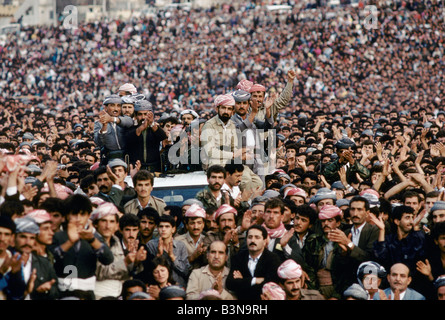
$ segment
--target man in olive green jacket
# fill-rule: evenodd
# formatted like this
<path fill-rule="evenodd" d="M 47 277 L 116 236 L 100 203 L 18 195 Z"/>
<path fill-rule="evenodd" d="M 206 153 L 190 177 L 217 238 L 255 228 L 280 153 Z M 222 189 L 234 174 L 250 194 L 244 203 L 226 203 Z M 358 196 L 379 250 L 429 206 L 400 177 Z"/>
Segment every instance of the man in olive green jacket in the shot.
<path fill-rule="evenodd" d="M 353 157 L 353 153 L 352 149 L 356 146 L 354 142 L 348 138 L 343 138 L 337 141 L 335 145 L 338 158 L 333 161 L 328 163 L 322 170 L 322 173 L 325 177 L 328 183 L 331 184 L 335 182 L 340 180 L 339 170 L 344 166 L 346 166 L 346 179 L 348 183 L 352 183 L 357 182 L 356 174 L 358 174 L 363 180 L 367 180 L 370 176 L 370 171 L 358 161 Z"/>

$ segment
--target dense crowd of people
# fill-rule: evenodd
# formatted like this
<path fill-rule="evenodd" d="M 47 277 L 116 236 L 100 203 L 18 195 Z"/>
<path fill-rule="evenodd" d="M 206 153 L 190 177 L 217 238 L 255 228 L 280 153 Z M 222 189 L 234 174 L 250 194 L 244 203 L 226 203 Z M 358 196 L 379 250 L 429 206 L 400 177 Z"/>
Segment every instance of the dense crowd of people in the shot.
<path fill-rule="evenodd" d="M 276 13 L 254 2 L 204 9 L 161 11 L 153 16 L 82 24 L 70 31 L 61 27 L 23 27 L 19 35 L 11 35 L 0 49 L 0 153 L 0 300 L 173 300 L 445 300 L 445 162 L 444 31 L 442 1 L 374 1 L 331 9 L 324 6 Z M 202 170 L 209 184 L 178 207 L 152 195 L 156 177 Z M 376 28 L 365 28 L 366 4 L 377 6 Z"/>

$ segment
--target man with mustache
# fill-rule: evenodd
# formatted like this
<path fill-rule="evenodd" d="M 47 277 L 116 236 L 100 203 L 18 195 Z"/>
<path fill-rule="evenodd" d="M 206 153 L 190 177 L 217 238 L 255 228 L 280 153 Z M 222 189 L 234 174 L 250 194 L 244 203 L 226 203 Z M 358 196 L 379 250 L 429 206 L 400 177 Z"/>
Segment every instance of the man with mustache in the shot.
<path fill-rule="evenodd" d="M 117 158 L 123 159 L 125 146 L 124 133 L 125 128 L 130 128 L 133 124 L 132 118 L 122 115 L 122 99 L 117 95 L 109 95 L 103 102 L 104 109 L 99 112 L 99 119 L 94 124 L 94 138 L 95 144 L 101 148 L 101 164 L 106 165 L 110 159 Z"/>
<path fill-rule="evenodd" d="M 384 292 L 388 300 L 426 300 L 426 298 L 420 293 L 413 289 L 408 287 L 412 283 L 412 278 L 410 273 L 410 269 L 405 264 L 401 263 L 395 263 L 391 268 L 387 278 L 389 284 L 389 288 L 385 289 Z M 375 295 L 373 300 L 380 300 L 380 295 Z"/>
<path fill-rule="evenodd" d="M 123 196 L 123 192 L 122 187 L 115 183 L 116 181 L 116 177 L 111 170 L 110 166 L 99 166 L 93 173 L 97 187 L 98 187 L 99 191 L 95 196 L 100 198 L 108 202 L 110 202 L 117 206 L 120 206 Z"/>
<path fill-rule="evenodd" d="M 18 252 L 21 256 L 22 268 L 25 282 L 27 283 L 27 288 L 25 292 L 25 300 L 54 300 L 59 298 L 59 291 L 57 285 L 57 277 L 52 264 L 47 258 L 36 254 L 33 251 L 36 242 L 36 238 L 40 231 L 39 225 L 37 223 L 33 218 L 29 217 L 15 219 L 16 229 L 16 234 L 14 244 L 14 252 Z"/>
<path fill-rule="evenodd" d="M 221 205 L 226 204 L 232 205 L 233 201 L 230 196 L 229 192 L 227 190 L 223 190 L 222 187 L 224 184 L 227 173 L 224 167 L 219 165 L 213 165 L 208 168 L 206 173 L 207 177 L 208 186 L 201 190 L 196 194 L 195 198 L 202 203 L 204 209 L 208 212 L 213 210 L 213 212 L 218 209 Z"/>
<path fill-rule="evenodd" d="M 269 282 L 273 282 L 278 283 L 279 279 L 277 274 L 277 270 L 280 264 L 280 258 L 274 253 L 267 250 L 268 234 L 265 228 L 260 225 L 251 225 L 246 232 L 246 242 L 247 250 L 242 250 L 233 257 L 229 274 L 226 283 L 227 289 L 233 291 L 239 300 L 260 300 L 262 292 L 263 285 Z"/>
<path fill-rule="evenodd" d="M 45 257 L 52 263 L 54 262 L 54 258 L 51 252 L 48 247 L 52 244 L 53 238 L 55 233 L 52 229 L 52 225 L 51 216 L 46 210 L 40 209 L 36 209 L 25 215 L 34 219 L 39 226 L 40 229 L 38 235 L 37 233 L 34 249 L 35 254 L 40 256 Z"/>
<path fill-rule="evenodd" d="M 159 215 L 163 215 L 166 204 L 161 198 L 156 197 L 151 194 L 154 184 L 154 175 L 147 170 L 141 168 L 133 177 L 133 181 L 134 189 L 137 195 L 135 198 L 125 203 L 124 208 L 125 213 L 129 213 L 137 215 L 139 211 L 149 207 L 153 208 L 157 211 Z"/>
<path fill-rule="evenodd" d="M 11 245 L 15 235 L 16 229 L 16 225 L 10 217 L 5 215 L 0 215 L 0 300 L 22 300 L 26 288 L 26 284 L 22 275 L 21 256 L 17 251 L 13 256 Z"/>
<path fill-rule="evenodd" d="M 243 237 L 243 231 L 247 229 L 247 227 L 243 230 L 243 227 L 237 227 L 237 223 L 236 223 L 238 212 L 235 208 L 227 204 L 223 204 L 216 210 L 214 214 L 216 222 L 218 226 L 218 231 L 211 231 L 207 232 L 205 237 L 203 241 L 205 247 L 209 247 L 212 242 L 217 241 L 223 241 L 228 248 L 228 257 L 227 266 L 230 267 L 232 258 L 235 254 L 239 252 L 241 245 L 241 241 Z M 246 212 L 245 217 L 249 216 Z"/>
<path fill-rule="evenodd" d="M 125 134 L 125 140 L 126 152 L 129 157 L 129 164 L 136 165 L 140 161 L 141 165 L 141 169 L 147 170 L 151 172 L 161 172 L 161 159 L 159 147 L 162 141 L 168 139 L 168 137 L 164 130 L 160 128 L 159 124 L 154 120 L 153 106 L 148 100 L 138 100 L 135 104 L 134 110 L 136 115 L 137 125 L 130 128 Z"/>
<path fill-rule="evenodd" d="M 104 265 L 99 262 L 97 263 L 96 274 L 95 295 L 97 299 L 108 296 L 118 297 L 121 292 L 123 282 L 129 279 L 134 268 L 142 261 L 146 259 L 146 252 L 143 247 L 137 248 L 132 248 L 125 256 L 123 248 L 119 239 L 115 234 L 119 227 L 119 212 L 117 208 L 113 203 L 105 202 L 100 205 L 92 212 L 91 217 L 94 226 L 99 234 L 110 249 L 114 258 L 112 263 L 108 265 Z"/>
<path fill-rule="evenodd" d="M 203 241 L 205 237 L 204 231 L 206 215 L 206 211 L 196 203 L 190 206 L 185 213 L 184 218 L 185 225 L 187 232 L 184 234 L 175 236 L 175 240 L 182 241 L 185 245 L 187 249 L 188 255 L 188 259 L 191 265 L 191 269 L 196 269 L 201 267 L 205 264 L 204 255 L 203 255 L 207 249 L 204 245 Z"/>
<path fill-rule="evenodd" d="M 151 240 L 157 236 L 155 233 L 156 229 L 156 225 L 159 218 L 159 213 L 155 209 L 151 207 L 147 207 L 139 211 L 137 215 L 139 219 L 139 232 L 138 237 L 140 244 L 145 245 Z"/>
<path fill-rule="evenodd" d="M 233 300 L 235 299 L 231 293 L 226 288 L 226 280 L 229 273 L 229 268 L 225 265 L 228 257 L 227 247 L 223 241 L 213 241 L 207 250 L 207 258 L 208 264 L 198 269 L 193 270 L 190 276 L 187 284 L 186 297 L 187 300 L 197 300 L 202 292 L 211 289 L 213 289 L 219 292 L 222 300 Z"/>
<path fill-rule="evenodd" d="M 314 232 L 313 227 L 318 217 L 317 211 L 307 204 L 304 204 L 296 207 L 296 212 L 291 229 L 287 231 L 285 235 L 282 236 L 280 240 L 280 244 L 286 258 L 290 258 L 294 260 L 300 264 L 304 264 L 304 260 L 302 254 L 303 249 L 309 236 Z"/>
<path fill-rule="evenodd" d="M 343 213 L 341 209 L 333 205 L 325 205 L 320 210 L 318 214 L 318 219 L 321 225 L 321 232 L 316 232 L 310 235 L 307 239 L 302 252 L 306 265 L 302 266 L 307 273 L 309 278 L 307 283 L 308 289 L 312 289 L 319 290 L 322 295 L 327 299 L 341 299 L 342 292 L 337 287 L 337 281 L 338 273 L 342 271 L 335 268 L 334 259 L 339 253 L 339 245 L 330 238 L 330 234 L 340 227 Z"/>
<path fill-rule="evenodd" d="M 282 221 L 285 208 L 283 201 L 277 197 L 268 199 L 265 204 L 265 211 L 263 215 L 264 221 L 262 225 L 268 233 L 269 238 L 267 247 L 269 251 L 274 252 L 280 257 L 281 262 L 285 261 L 284 253 L 280 243 L 281 238 L 287 233 L 285 226 Z"/>
<path fill-rule="evenodd" d="M 223 94 L 215 97 L 214 101 L 214 105 L 217 111 L 217 115 L 208 120 L 203 126 L 200 139 L 202 147 L 201 152 L 201 160 L 203 165 L 203 169 L 206 170 L 213 165 L 218 165 L 223 166 L 229 161 L 236 159 L 246 160 L 246 149 L 238 148 L 238 137 L 236 125 L 231 118 L 234 112 L 235 100 L 231 94 Z"/>
<path fill-rule="evenodd" d="M 141 243 L 139 237 L 140 227 L 140 219 L 136 215 L 128 213 L 123 215 L 119 219 L 119 231 L 117 234 L 123 249 L 125 255 L 127 255 L 131 252 L 137 250 L 145 244 Z"/>
<path fill-rule="evenodd" d="M 286 300 L 325 300 L 325 298 L 321 295 L 319 291 L 306 289 L 303 288 L 304 284 L 303 270 L 302 270 L 301 266 L 291 259 L 288 259 L 280 265 L 277 271 L 280 280 L 279 284 L 283 289 L 286 293 Z"/>
<path fill-rule="evenodd" d="M 375 225 L 368 223 L 370 211 L 370 206 L 369 202 L 365 197 L 359 196 L 354 196 L 350 201 L 349 206 L 350 218 L 352 223 L 352 227 L 343 231 L 339 228 L 332 230 L 329 234 L 329 239 L 338 244 L 340 254 L 335 261 L 338 268 L 344 271 L 338 275 L 337 283 L 340 290 L 339 292 L 343 292 L 356 281 L 355 275 L 360 263 L 374 259 L 374 243 L 378 238 L 379 230 Z"/>
<path fill-rule="evenodd" d="M 245 189 L 248 187 L 250 189 L 255 189 L 263 186 L 263 182 L 258 175 L 264 164 L 262 154 L 265 150 L 261 150 L 260 136 L 257 135 L 257 128 L 266 131 L 272 128 L 274 121 L 270 117 L 270 107 L 276 99 L 270 97 L 266 99 L 265 103 L 268 116 L 263 120 L 255 119 L 258 112 L 259 101 L 255 100 L 251 100 L 251 94 L 245 90 L 238 89 L 232 93 L 235 100 L 235 106 L 234 113 L 231 119 L 242 134 L 242 148 L 246 148 L 248 155 L 245 157 L 251 161 L 244 163 L 245 169 L 243 173 L 240 188 Z"/>
<path fill-rule="evenodd" d="M 251 100 L 257 101 L 258 105 L 258 110 L 256 118 L 263 121 L 267 113 L 267 109 L 264 105 L 264 102 L 266 94 L 266 87 L 260 84 L 252 82 L 246 79 L 244 79 L 237 84 L 236 88 L 249 92 L 251 95 Z M 287 82 L 285 87 L 278 97 L 273 103 L 270 108 L 270 117 L 275 121 L 280 110 L 286 107 L 289 103 L 292 98 L 293 91 L 293 84 L 294 80 L 297 75 L 296 71 L 294 69 L 290 69 L 287 73 Z"/>
<path fill-rule="evenodd" d="M 411 287 L 429 298 L 432 291 L 428 289 L 430 286 L 426 277 L 417 270 L 417 263 L 420 261 L 425 261 L 427 256 L 425 249 L 425 234 L 423 230 L 418 231 L 414 230 L 414 219 L 415 213 L 413 207 L 402 205 L 393 208 L 391 215 L 393 222 L 396 227 L 396 231 L 386 235 L 383 221 L 381 217 L 377 218 L 374 214 L 370 214 L 371 220 L 379 229 L 378 240 L 374 244 L 374 253 L 377 261 L 383 265 L 386 269 L 390 269 L 395 263 L 404 263 L 409 269 L 412 279 Z"/>

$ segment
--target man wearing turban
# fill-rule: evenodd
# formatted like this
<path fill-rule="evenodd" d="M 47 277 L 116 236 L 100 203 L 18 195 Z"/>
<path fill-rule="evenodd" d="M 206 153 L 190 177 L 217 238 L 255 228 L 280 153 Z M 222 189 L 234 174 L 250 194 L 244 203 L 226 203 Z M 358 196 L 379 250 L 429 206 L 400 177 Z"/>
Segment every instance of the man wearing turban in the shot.
<path fill-rule="evenodd" d="M 330 239 L 330 233 L 336 230 L 340 227 L 343 213 L 341 209 L 334 205 L 323 205 L 319 211 L 318 218 L 321 224 L 322 233 L 318 232 L 311 234 L 306 240 L 306 244 L 303 248 L 303 255 L 306 265 L 304 266 L 310 280 L 307 284 L 308 289 L 312 289 L 319 290 L 322 295 L 327 299 L 341 299 L 343 291 L 336 290 L 336 271 L 342 270 L 336 270 L 334 262 L 335 258 L 339 253 L 339 245 Z"/>
<path fill-rule="evenodd" d="M 240 89 L 249 92 L 251 95 L 251 99 L 257 101 L 259 107 L 256 119 L 264 121 L 266 114 L 266 110 L 263 104 L 265 97 L 266 89 L 263 85 L 246 80 L 242 80 L 237 84 L 236 89 Z M 295 70 L 290 69 L 287 74 L 287 82 L 285 87 L 279 96 L 274 102 L 270 108 L 271 116 L 275 121 L 279 111 L 287 106 L 292 98 L 293 94 L 293 83 L 296 76 Z"/>
<path fill-rule="evenodd" d="M 27 284 L 27 288 L 25 292 L 25 300 L 53 300 L 59 298 L 59 292 L 57 284 L 57 277 L 52 264 L 48 259 L 33 252 L 36 240 L 36 238 L 40 231 L 39 225 L 34 218 L 27 216 L 15 220 L 16 228 L 16 234 L 14 244 L 14 252 L 19 252 L 22 257 L 22 267 L 24 279 Z"/>
<path fill-rule="evenodd" d="M 286 300 L 325 300 L 324 296 L 320 294 L 320 292 L 316 290 L 303 289 L 304 284 L 303 273 L 301 266 L 291 259 L 288 259 L 281 264 L 278 269 L 277 272 L 280 279 L 279 285 L 283 288 L 286 293 Z"/>

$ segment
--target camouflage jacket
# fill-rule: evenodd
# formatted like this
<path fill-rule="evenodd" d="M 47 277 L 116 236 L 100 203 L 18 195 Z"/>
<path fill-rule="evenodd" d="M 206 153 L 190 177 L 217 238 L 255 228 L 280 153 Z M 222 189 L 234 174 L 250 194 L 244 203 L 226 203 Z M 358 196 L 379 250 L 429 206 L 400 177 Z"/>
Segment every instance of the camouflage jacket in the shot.
<path fill-rule="evenodd" d="M 337 278 L 336 273 L 340 271 L 336 269 L 336 258 L 339 254 L 340 247 L 335 243 L 328 260 L 327 266 L 323 266 L 322 264 L 324 253 L 324 248 L 328 242 L 323 234 L 313 233 L 306 240 L 305 246 L 303 248 L 303 255 L 305 263 L 302 266 L 308 275 L 310 281 L 307 281 L 307 289 L 319 290 L 319 283 L 317 277 L 317 273 L 319 270 L 324 268 L 330 271 L 333 283 L 335 289 L 337 286 Z M 340 299 L 342 292 L 336 291 L 337 292 L 334 296 Z"/>
<path fill-rule="evenodd" d="M 211 191 L 207 185 L 206 187 L 197 193 L 195 197 L 197 200 L 201 201 L 206 211 L 210 209 L 212 212 L 216 211 L 222 204 L 226 204 L 226 193 L 230 200 L 230 203 L 227 203 L 233 206 L 233 199 L 231 199 L 230 194 L 225 190 L 221 190 L 222 195 L 220 200 L 218 201 L 213 195 Z"/>
<path fill-rule="evenodd" d="M 353 165 L 348 167 L 346 171 L 346 179 L 348 183 L 356 182 L 357 178 L 356 177 L 356 173 L 358 173 L 360 177 L 364 180 L 366 180 L 370 177 L 370 173 L 369 169 L 364 166 L 357 161 Z M 337 159 L 325 165 L 321 172 L 325 177 L 328 183 L 331 184 L 336 181 L 340 181 L 339 171 L 343 165 L 339 163 L 338 159 Z"/>

